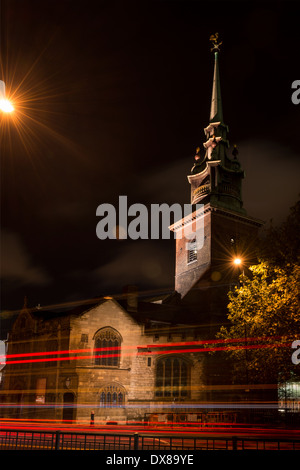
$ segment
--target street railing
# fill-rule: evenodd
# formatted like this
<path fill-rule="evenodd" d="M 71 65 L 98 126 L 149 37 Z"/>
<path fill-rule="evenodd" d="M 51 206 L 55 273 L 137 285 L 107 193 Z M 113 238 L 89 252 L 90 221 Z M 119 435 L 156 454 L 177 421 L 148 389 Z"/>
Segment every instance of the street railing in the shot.
<path fill-rule="evenodd" d="M 51 431 L 23 430 L 11 429 L 0 431 L 0 450 L 107 450 L 120 451 L 133 450 L 182 451 L 217 450 L 300 450 L 300 439 L 252 437 L 229 436 L 223 437 L 190 436 L 185 436 L 173 434 L 172 435 L 128 433 L 91 433 L 60 431 Z"/>

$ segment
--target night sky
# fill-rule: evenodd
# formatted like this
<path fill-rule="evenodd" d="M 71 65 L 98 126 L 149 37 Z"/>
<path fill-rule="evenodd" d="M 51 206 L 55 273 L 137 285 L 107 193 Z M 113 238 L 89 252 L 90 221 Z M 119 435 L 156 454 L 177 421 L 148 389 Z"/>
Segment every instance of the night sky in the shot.
<path fill-rule="evenodd" d="M 213 57 L 209 36 L 217 31 L 223 43 L 220 54 L 220 70 L 224 120 L 229 127 L 230 145 L 237 144 L 241 163 L 246 174 L 243 186 L 244 206 L 250 216 L 280 224 L 298 199 L 300 191 L 299 124 L 300 105 L 294 105 L 291 100 L 293 81 L 300 79 L 299 60 L 299 2 L 250 2 L 146 1 L 134 2 L 58 0 L 1 0 L 1 70 L 8 94 L 12 96 L 16 109 L 14 115 L 1 117 L 1 310 L 7 318 L 7 311 L 21 309 L 25 295 L 29 306 L 61 304 L 97 296 L 121 293 L 126 284 L 136 284 L 142 292 L 172 291 L 174 287 L 174 240 L 99 240 L 96 235 L 96 208 L 103 203 L 110 203 L 117 207 L 119 195 L 128 195 L 128 204 L 190 203 L 190 189 L 187 178 L 194 161 L 195 150 L 199 145 L 203 156 L 204 128 L 208 125 L 213 73 Z"/>

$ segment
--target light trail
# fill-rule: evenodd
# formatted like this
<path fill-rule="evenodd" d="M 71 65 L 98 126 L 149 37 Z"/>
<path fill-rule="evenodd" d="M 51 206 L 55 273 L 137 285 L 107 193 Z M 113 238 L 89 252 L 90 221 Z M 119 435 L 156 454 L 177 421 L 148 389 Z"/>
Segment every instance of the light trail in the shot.
<path fill-rule="evenodd" d="M 271 402 L 265 402 L 261 403 L 257 402 L 244 402 L 234 403 L 220 402 L 212 403 L 208 402 L 196 403 L 158 403 L 157 405 L 147 404 L 126 404 L 125 409 L 151 409 L 151 413 L 159 412 L 162 409 L 171 410 L 175 409 L 184 410 L 185 413 L 192 413 L 190 409 L 196 410 L 209 409 L 272 409 L 284 408 L 276 401 Z M 22 409 L 37 409 L 41 410 L 44 409 L 71 408 L 75 409 L 82 408 L 86 408 L 104 410 L 104 409 L 113 411 L 124 407 L 120 407 L 119 405 L 102 406 L 98 403 L 81 403 L 74 404 L 56 403 L 50 404 L 22 403 Z M 19 408 L 21 404 L 12 402 L 11 403 L 0 404 L 0 408 Z"/>
<path fill-rule="evenodd" d="M 179 346 L 190 345 L 211 344 L 230 343 L 243 342 L 264 341 L 282 339 L 284 336 L 264 336 L 260 337 L 249 337 L 232 338 L 204 340 L 195 341 L 187 342 L 175 342 L 161 343 L 151 344 L 144 346 L 138 346 L 140 347 L 155 348 L 160 347 Z"/>
<path fill-rule="evenodd" d="M 13 431 L 32 431 L 51 432 L 55 431 L 70 432 L 77 432 L 100 433 L 108 435 L 119 434 L 127 434 L 139 432 L 142 435 L 166 435 L 166 433 L 173 436 L 204 436 L 208 434 L 229 434 L 233 432 L 240 434 L 253 434 L 276 436 L 285 436 L 289 435 L 298 437 L 299 433 L 297 430 L 251 426 L 246 423 L 244 426 L 240 423 L 234 427 L 232 422 L 228 427 L 222 423 L 224 427 L 219 427 L 214 423 L 202 423 L 209 425 L 201 427 L 196 426 L 194 427 L 176 426 L 175 429 L 170 425 L 160 427 L 153 425 L 138 424 L 116 425 L 117 426 L 76 424 L 67 420 L 63 422 L 58 421 L 52 426 L 46 423 L 40 425 L 29 422 L 27 424 L 23 423 L 19 425 L 16 423 L 9 423 L 2 428 L 0 433 L 6 430 Z"/>
<path fill-rule="evenodd" d="M 225 351 L 229 351 L 242 349 L 259 349 L 263 348 L 286 347 L 290 347 L 290 342 L 286 343 L 281 343 L 261 345 L 251 345 L 235 346 L 231 346 L 211 348 L 184 349 L 172 350 L 163 351 L 163 354 L 185 353 L 206 352 Z M 152 352 L 146 351 L 148 352 L 139 352 L 138 355 L 145 355 L 162 354 L 162 351 L 150 351 Z"/>
<path fill-rule="evenodd" d="M 287 342 L 285 343 L 280 343 L 257 345 L 248 345 L 216 347 L 200 348 L 177 349 L 149 351 L 139 351 L 136 353 L 122 353 L 122 356 L 150 355 L 169 354 L 198 353 L 208 352 L 227 351 L 239 350 L 262 349 L 267 348 L 290 347 L 291 343 Z M 106 358 L 121 357 L 121 354 L 96 354 L 81 356 L 74 356 L 58 357 L 30 359 L 14 360 L 6 361 L 6 365 L 15 364 L 50 362 L 63 361 L 82 360 L 100 358 Z M 70 352 L 53 351 L 55 352 L 46 352 L 45 355 L 51 355 L 70 354 Z M 25 357 L 25 354 L 20 354 L 19 357 Z M 145 345 L 144 349 L 148 349 Z M 104 352 L 102 348 L 100 352 Z M 113 348 L 108 349 L 112 350 Z M 38 355 L 45 354 L 43 353 Z"/>
<path fill-rule="evenodd" d="M 247 389 L 248 390 L 277 390 L 278 386 L 275 384 L 253 384 L 249 384 L 229 385 L 201 385 L 201 392 L 214 391 L 227 391 L 234 392 Z M 0 391 L 0 396 L 11 395 L 19 395 L 19 391 L 15 389 L 8 389 Z M 21 391 L 23 396 L 30 395 L 36 392 L 34 388 Z M 190 392 L 199 391 L 199 387 L 196 385 L 191 385 L 188 387 Z M 50 387 L 49 392 L 54 391 L 57 393 L 64 393 L 66 388 L 51 389 Z M 80 393 L 88 393 L 90 389 L 83 387 L 80 389 Z M 137 387 L 137 391 L 146 390 L 142 387 Z M 0 408 L 7 405 L 5 403 L 0 403 Z M 188 402 L 184 402 L 181 406 L 186 407 Z M 219 403 L 224 403 L 222 402 L 216 402 Z M 40 371 L 37 372 L 40 374 Z M 249 403 L 249 400 L 246 401 Z"/>
<path fill-rule="evenodd" d="M 44 351 L 3 355 L 0 356 L 0 361 L 5 359 L 33 357 L 40 356 L 48 356 L 69 355 L 66 357 L 60 357 L 36 359 L 27 360 L 25 359 L 17 361 L 7 361 L 6 364 L 14 364 L 32 362 L 45 362 L 61 360 L 76 360 L 91 358 L 101 358 L 120 357 L 121 353 L 115 354 L 107 354 L 107 352 L 116 351 L 122 351 L 122 355 L 126 356 L 135 355 L 135 353 L 124 353 L 124 351 L 132 349 L 137 350 L 137 355 L 160 354 L 163 352 L 165 354 L 189 352 L 206 352 L 230 350 L 245 349 L 255 349 L 275 347 L 289 347 L 294 338 L 290 339 L 289 342 L 254 345 L 247 344 L 251 342 L 275 340 L 284 338 L 286 341 L 286 337 L 278 336 L 271 337 L 268 336 L 264 337 L 260 337 L 221 339 L 184 342 L 174 342 L 155 344 L 131 346 L 120 347 L 92 348 L 66 350 Z M 204 348 L 172 349 L 161 351 L 161 349 L 178 347 L 181 348 L 186 348 L 186 346 L 201 346 L 208 344 L 228 344 L 224 347 L 220 346 Z M 92 355 L 80 356 L 70 356 L 70 354 L 78 354 L 81 353 L 93 353 Z M 232 346 L 228 345 L 231 343 L 247 343 L 246 345 Z M 159 349 L 159 351 L 153 351 L 153 349 Z M 102 354 L 94 354 L 98 352 L 102 352 Z M 147 351 L 142 350 L 147 349 Z"/>

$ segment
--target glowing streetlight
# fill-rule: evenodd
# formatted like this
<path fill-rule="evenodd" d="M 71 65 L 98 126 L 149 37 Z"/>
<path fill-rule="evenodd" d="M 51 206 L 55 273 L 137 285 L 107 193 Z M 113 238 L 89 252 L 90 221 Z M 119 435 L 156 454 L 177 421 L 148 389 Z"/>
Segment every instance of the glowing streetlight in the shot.
<path fill-rule="evenodd" d="M 238 257 L 235 257 L 233 261 L 234 265 L 239 266 L 242 264 L 242 259 Z"/>
<path fill-rule="evenodd" d="M 14 111 L 14 108 L 12 104 L 5 96 L 5 84 L 1 79 L 0 81 L 0 110 L 5 113 L 10 113 Z"/>
<path fill-rule="evenodd" d="M 13 106 L 10 102 L 9 100 L 5 99 L 1 99 L 0 102 L 0 109 L 2 112 L 9 113 L 15 110 Z"/>
<path fill-rule="evenodd" d="M 237 268 L 238 268 L 238 272 L 242 274 L 242 275 L 239 280 L 238 285 L 239 286 L 243 283 L 244 275 L 245 277 L 244 268 L 245 268 L 244 261 L 243 259 L 237 256 L 232 260 L 233 265 Z"/>

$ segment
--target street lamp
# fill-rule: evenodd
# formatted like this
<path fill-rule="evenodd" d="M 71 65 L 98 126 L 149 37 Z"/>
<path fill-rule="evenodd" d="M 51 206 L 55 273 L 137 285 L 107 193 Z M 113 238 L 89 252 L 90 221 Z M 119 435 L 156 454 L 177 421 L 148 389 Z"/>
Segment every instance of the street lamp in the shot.
<path fill-rule="evenodd" d="M 237 256 L 234 258 L 233 258 L 232 262 L 234 266 L 234 267 L 239 268 L 239 273 L 241 273 L 244 278 L 245 272 L 244 274 L 244 270 L 245 266 L 244 261 L 241 257 Z"/>
<path fill-rule="evenodd" d="M 10 101 L 5 97 L 5 84 L 1 79 L 0 81 L 0 110 L 5 113 L 10 113 L 14 111 L 14 107 Z"/>
<path fill-rule="evenodd" d="M 242 264 L 242 259 L 238 257 L 235 257 L 233 261 L 234 265 L 239 266 Z"/>
<path fill-rule="evenodd" d="M 10 113 L 14 111 L 14 108 L 10 101 L 6 99 L 1 99 L 0 102 L 0 110 L 5 113 Z"/>
<path fill-rule="evenodd" d="M 245 344 L 245 348 L 246 376 L 246 382 L 247 388 L 245 391 L 245 392 L 249 392 L 248 384 L 249 380 L 248 375 L 248 353 L 247 348 L 248 350 L 247 339 L 247 324 L 245 321 L 244 326 L 244 332 Z M 236 267 L 240 267 L 243 266 L 243 259 L 237 256 L 233 259 L 233 263 Z M 244 266 L 242 272 L 242 276 L 244 279 Z M 247 394 L 246 396 L 246 402 L 248 399 Z M 240 286 L 240 282 L 238 285 Z"/>

